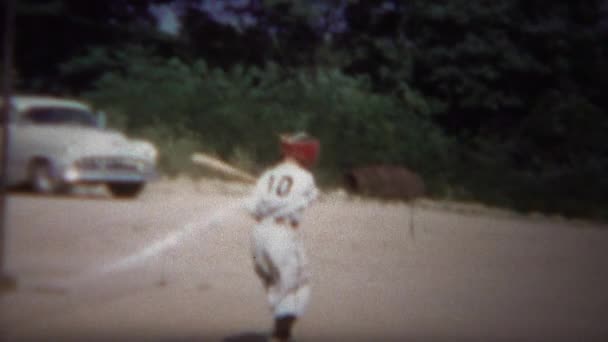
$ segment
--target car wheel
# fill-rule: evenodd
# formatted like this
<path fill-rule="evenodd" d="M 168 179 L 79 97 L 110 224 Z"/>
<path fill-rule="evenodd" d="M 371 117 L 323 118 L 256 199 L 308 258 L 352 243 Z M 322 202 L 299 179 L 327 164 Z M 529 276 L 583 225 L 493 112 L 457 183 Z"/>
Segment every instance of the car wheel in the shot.
<path fill-rule="evenodd" d="M 114 197 L 123 198 L 133 198 L 137 196 L 143 189 L 145 184 L 143 183 L 109 183 L 107 185 L 110 191 Z"/>
<path fill-rule="evenodd" d="M 59 183 L 55 177 L 53 173 L 51 165 L 46 161 L 34 161 L 30 168 L 30 183 L 32 188 L 35 192 L 45 194 L 49 194 L 57 192 L 59 187 Z"/>

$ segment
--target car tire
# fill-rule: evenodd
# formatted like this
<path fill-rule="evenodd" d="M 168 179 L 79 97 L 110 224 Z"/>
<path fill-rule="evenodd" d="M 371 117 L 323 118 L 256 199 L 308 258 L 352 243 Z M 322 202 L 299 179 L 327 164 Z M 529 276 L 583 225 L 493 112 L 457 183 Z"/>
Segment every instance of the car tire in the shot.
<path fill-rule="evenodd" d="M 42 160 L 37 160 L 32 162 L 29 171 L 29 177 L 32 190 L 37 193 L 46 194 L 52 194 L 57 192 L 60 188 L 60 182 L 56 178 L 53 172 L 52 166 L 48 161 Z"/>
<path fill-rule="evenodd" d="M 143 189 L 146 183 L 108 183 L 107 186 L 110 191 L 114 197 L 121 198 L 135 198 Z"/>

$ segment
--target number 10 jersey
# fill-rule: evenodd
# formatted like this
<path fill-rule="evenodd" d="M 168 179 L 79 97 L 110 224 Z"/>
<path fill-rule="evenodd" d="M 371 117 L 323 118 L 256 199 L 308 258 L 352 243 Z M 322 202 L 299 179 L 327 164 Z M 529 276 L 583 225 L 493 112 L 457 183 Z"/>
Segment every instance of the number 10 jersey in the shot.
<path fill-rule="evenodd" d="M 282 218 L 294 223 L 298 224 L 305 208 L 309 206 L 319 195 L 319 191 L 316 186 L 313 177 L 310 172 L 293 162 L 283 162 L 272 168 L 267 170 L 260 176 L 251 195 L 245 202 L 245 207 L 259 222 L 270 218 L 275 219 Z"/>

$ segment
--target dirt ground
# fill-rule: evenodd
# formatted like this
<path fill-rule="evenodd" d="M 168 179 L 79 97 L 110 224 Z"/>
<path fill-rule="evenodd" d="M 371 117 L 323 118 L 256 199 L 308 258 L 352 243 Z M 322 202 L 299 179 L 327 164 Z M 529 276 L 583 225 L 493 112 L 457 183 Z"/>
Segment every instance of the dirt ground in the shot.
<path fill-rule="evenodd" d="M 608 341 L 608 226 L 539 216 L 521 216 L 509 212 L 459 204 L 418 201 L 413 207 L 405 203 L 365 200 L 336 192 L 328 193 L 307 212 L 301 227 L 313 272 L 313 290 L 310 308 L 294 329 L 296 341 Z M 261 286 L 252 269 L 249 245 L 251 220 L 238 207 L 239 200 L 248 190 L 246 186 L 207 180 L 196 182 L 181 180 L 152 183 L 138 200 L 116 200 L 101 192 L 84 192 L 68 197 L 46 197 L 20 193 L 8 196 L 6 269 L 18 280 L 18 289 L 0 296 L 0 332 L 6 341 L 52 340 L 207 341 L 263 341 L 273 323 Z"/>

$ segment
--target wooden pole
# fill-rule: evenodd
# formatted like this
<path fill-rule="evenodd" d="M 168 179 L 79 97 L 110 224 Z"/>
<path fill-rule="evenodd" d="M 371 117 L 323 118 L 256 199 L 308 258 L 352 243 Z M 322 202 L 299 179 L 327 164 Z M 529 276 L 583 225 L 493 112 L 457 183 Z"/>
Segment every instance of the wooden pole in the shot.
<path fill-rule="evenodd" d="M 12 90 L 13 68 L 13 51 L 15 31 L 15 0 L 5 0 L 5 15 L 3 69 L 3 94 L 2 119 L 2 146 L 1 151 L 0 196 L 0 294 L 16 289 L 16 283 L 15 279 L 7 274 L 5 268 L 6 238 L 6 229 L 7 215 L 6 205 L 7 187 L 8 155 L 9 151 L 10 134 L 8 125 L 10 113 L 10 102 Z"/>

